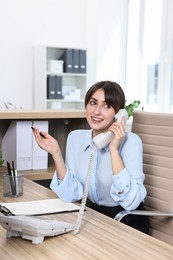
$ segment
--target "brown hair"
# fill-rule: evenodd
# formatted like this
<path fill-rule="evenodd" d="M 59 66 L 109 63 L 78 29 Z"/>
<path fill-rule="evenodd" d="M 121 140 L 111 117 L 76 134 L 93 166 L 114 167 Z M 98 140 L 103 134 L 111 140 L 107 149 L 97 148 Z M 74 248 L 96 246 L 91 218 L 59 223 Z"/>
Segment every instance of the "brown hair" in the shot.
<path fill-rule="evenodd" d="M 125 96 L 123 91 L 121 87 L 116 82 L 108 81 L 100 81 L 91 86 L 89 90 L 87 92 L 85 98 L 85 107 L 86 107 L 93 94 L 99 89 L 103 89 L 105 96 L 105 101 L 109 107 L 113 107 L 115 111 L 116 114 L 119 110 L 120 109 L 124 108 L 125 104 Z"/>

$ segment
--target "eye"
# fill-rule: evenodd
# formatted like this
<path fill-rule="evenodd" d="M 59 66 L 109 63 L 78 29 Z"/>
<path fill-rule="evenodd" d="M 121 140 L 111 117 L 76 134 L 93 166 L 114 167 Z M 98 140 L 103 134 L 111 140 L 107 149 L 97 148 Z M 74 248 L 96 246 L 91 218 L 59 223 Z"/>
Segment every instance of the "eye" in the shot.
<path fill-rule="evenodd" d="M 92 98 L 89 102 L 90 105 L 96 105 L 96 100 L 95 102 Z"/>
<path fill-rule="evenodd" d="M 104 108 L 109 109 L 110 107 L 106 102 L 104 105 Z"/>

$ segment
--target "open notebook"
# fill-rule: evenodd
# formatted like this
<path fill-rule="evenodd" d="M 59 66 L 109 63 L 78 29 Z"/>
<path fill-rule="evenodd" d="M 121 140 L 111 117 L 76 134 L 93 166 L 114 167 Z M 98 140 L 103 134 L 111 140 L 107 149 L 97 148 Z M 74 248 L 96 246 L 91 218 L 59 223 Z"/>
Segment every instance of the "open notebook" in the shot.
<path fill-rule="evenodd" d="M 54 199 L 49 199 L 32 201 L 20 202 L 4 203 L 0 203 L 1 208 L 2 206 L 6 208 L 8 210 L 14 215 L 38 215 L 51 214 L 67 212 L 79 211 L 80 208 L 81 207 L 73 203 L 65 202 L 58 198 Z"/>

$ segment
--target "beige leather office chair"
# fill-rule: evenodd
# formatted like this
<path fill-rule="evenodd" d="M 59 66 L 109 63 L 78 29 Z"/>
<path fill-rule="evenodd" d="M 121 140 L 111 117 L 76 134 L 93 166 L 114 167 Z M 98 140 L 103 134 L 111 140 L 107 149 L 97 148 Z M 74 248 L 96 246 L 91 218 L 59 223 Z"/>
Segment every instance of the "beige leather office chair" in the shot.
<path fill-rule="evenodd" d="M 173 245 L 173 114 L 157 113 L 145 112 L 139 111 L 135 111 L 134 114 L 132 128 L 132 132 L 138 134 L 142 140 L 143 144 L 143 167 L 145 175 L 145 186 L 147 190 L 147 196 L 144 203 L 147 211 L 139 211 L 135 210 L 131 211 L 127 211 L 125 210 L 116 215 L 115 219 L 119 221 L 127 214 L 136 214 L 141 215 L 141 214 L 150 216 L 150 231 L 152 236 L 169 244 Z"/>

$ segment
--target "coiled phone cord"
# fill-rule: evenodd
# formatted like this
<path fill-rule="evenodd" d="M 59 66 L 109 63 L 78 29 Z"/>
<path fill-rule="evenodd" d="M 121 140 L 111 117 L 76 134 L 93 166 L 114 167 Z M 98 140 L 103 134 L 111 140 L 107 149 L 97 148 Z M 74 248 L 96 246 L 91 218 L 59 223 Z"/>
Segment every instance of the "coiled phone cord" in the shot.
<path fill-rule="evenodd" d="M 94 146 L 90 154 L 90 156 L 88 166 L 87 176 L 85 185 L 84 192 L 80 208 L 78 215 L 78 216 L 74 229 L 74 233 L 77 234 L 79 232 L 83 216 L 85 207 L 88 194 L 90 179 L 92 171 L 92 168 L 94 156 L 96 150 L 96 146 Z"/>

